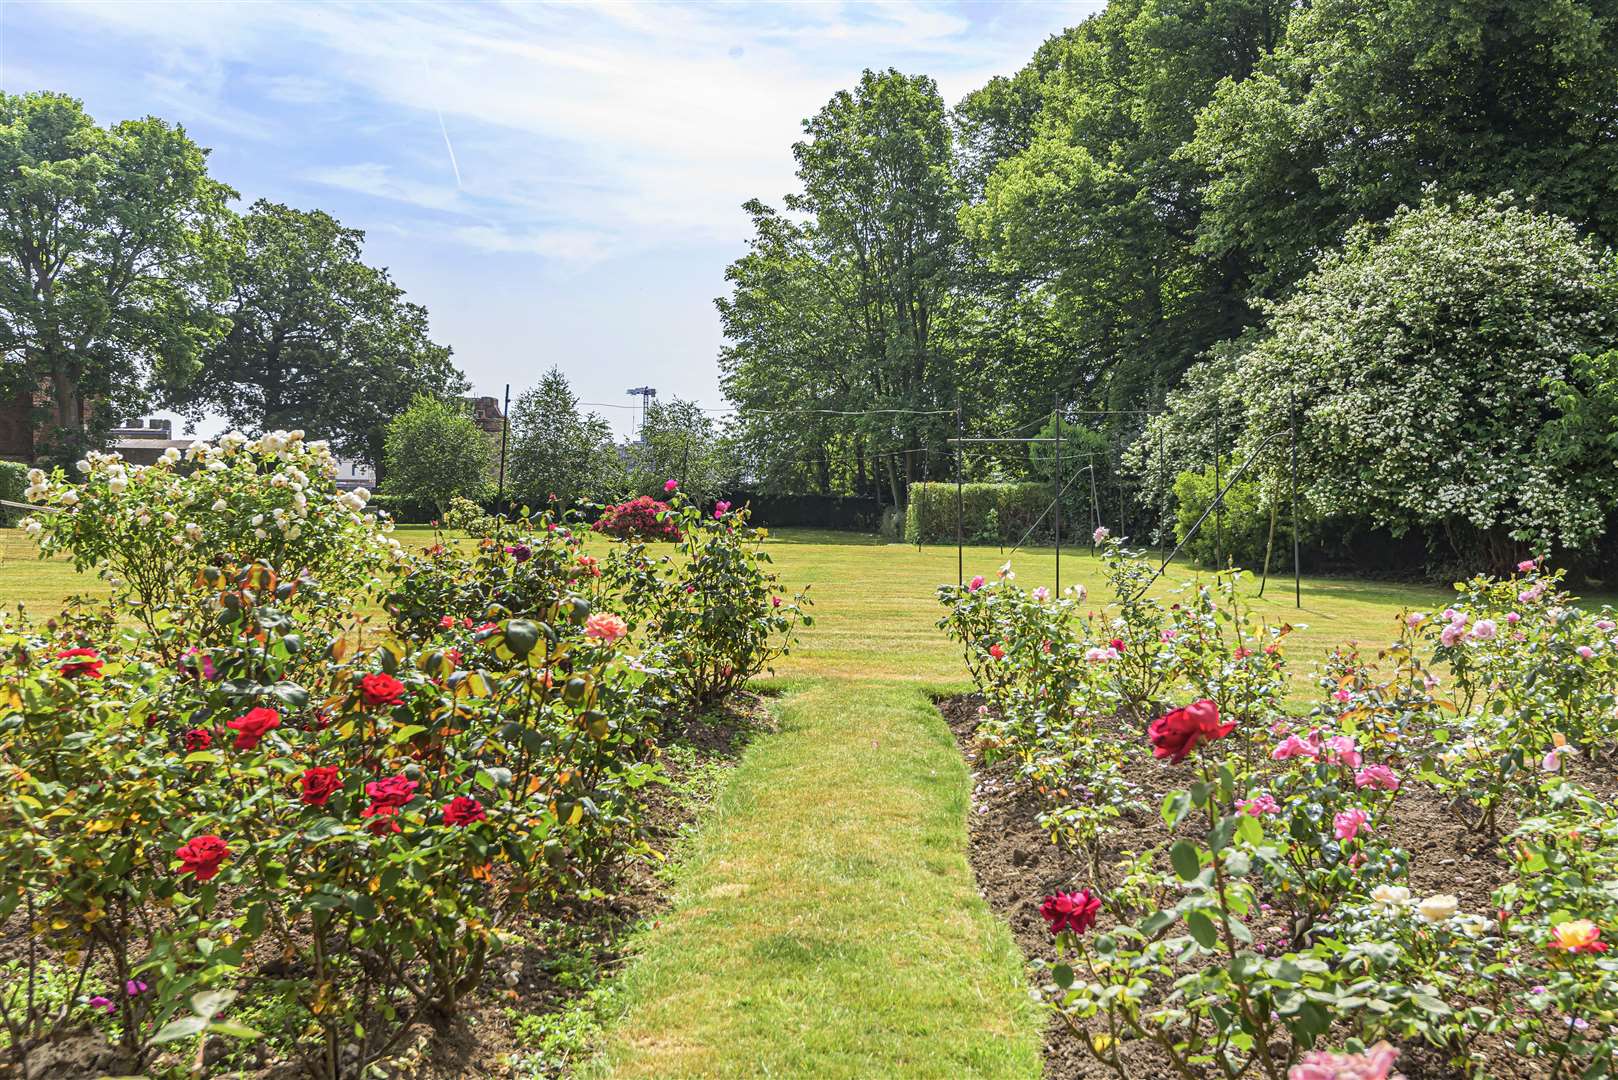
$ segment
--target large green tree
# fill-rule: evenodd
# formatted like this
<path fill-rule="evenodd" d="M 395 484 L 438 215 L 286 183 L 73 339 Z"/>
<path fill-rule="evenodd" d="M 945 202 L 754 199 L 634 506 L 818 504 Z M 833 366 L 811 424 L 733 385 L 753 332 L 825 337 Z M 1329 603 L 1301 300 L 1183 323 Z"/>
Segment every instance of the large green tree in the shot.
<path fill-rule="evenodd" d="M 76 455 L 118 417 L 143 410 L 155 390 L 172 390 L 194 378 L 208 349 L 229 326 L 217 308 L 223 289 L 231 190 L 208 176 L 205 152 L 180 128 L 150 117 L 99 128 L 74 98 L 54 93 L 0 94 L 0 381 L 8 394 L 45 388 L 52 404 L 43 425 L 45 447 L 58 456 Z"/>
<path fill-rule="evenodd" d="M 362 257 L 363 234 L 320 211 L 303 211 L 260 199 L 236 224 L 227 271 L 231 288 L 222 310 L 230 320 L 230 331 L 205 352 L 206 377 L 194 380 L 172 397 L 171 404 L 193 418 L 214 415 L 247 432 L 299 428 L 330 441 L 340 454 L 381 468 L 386 425 L 421 393 L 449 400 L 468 389 L 447 348 L 430 340 L 426 309 L 409 302 L 385 270 L 366 265 Z"/>
<path fill-rule="evenodd" d="M 960 199 L 947 112 L 931 78 L 866 71 L 856 88 L 838 93 L 803 126 L 806 138 L 793 145 L 801 191 L 786 199 L 786 216 L 750 202 L 756 235 L 749 254 L 730 267 L 731 297 L 717 301 L 728 341 L 721 358 L 726 394 L 739 405 L 745 441 L 761 453 L 773 445 L 785 454 L 878 470 L 894 501 L 902 504 L 908 482 L 928 475 L 928 446 L 941 450 L 952 421 L 918 414 L 955 407 L 955 383 L 950 321 L 959 245 L 956 217 Z M 829 418 L 826 410 L 862 414 Z"/>
<path fill-rule="evenodd" d="M 738 481 L 735 457 L 730 442 L 720 424 L 695 402 L 677 398 L 649 403 L 643 417 L 637 440 L 627 448 L 629 486 L 637 493 L 663 498 L 667 480 L 676 480 L 685 493 L 699 502 L 722 495 Z"/>
<path fill-rule="evenodd" d="M 521 394 L 510 418 L 507 475 L 508 492 L 538 509 L 554 500 L 564 508 L 586 500 L 607 501 L 616 496 L 626 480 L 609 424 L 596 413 L 581 413 L 578 399 L 562 371 L 552 366 L 537 385 Z"/>
<path fill-rule="evenodd" d="M 1035 400 L 1048 409 L 1053 390 L 1099 407 L 1132 408 L 1148 403 L 1208 346 L 1239 331 L 1252 318 L 1246 304 L 1247 268 L 1239 253 L 1197 251 L 1204 170 L 1183 152 L 1195 135 L 1195 115 L 1222 80 L 1246 77 L 1283 33 L 1291 5 L 1281 0 L 1115 0 L 1101 13 L 1044 45 L 1027 67 L 968 96 L 957 111 L 967 178 L 982 191 L 961 217 L 977 258 L 985 331 L 973 352 L 1001 357 L 993 371 L 1019 388 L 1044 387 Z"/>
<path fill-rule="evenodd" d="M 1526 553 L 1579 550 L 1601 535 L 1618 504 L 1613 474 L 1618 447 L 1603 426 L 1618 410 L 1611 344 L 1618 336 L 1618 289 L 1611 258 L 1564 219 L 1497 199 L 1458 196 L 1452 203 L 1430 199 L 1380 225 L 1363 224 L 1284 300 L 1266 305 L 1267 329 L 1225 361 L 1220 399 L 1237 404 L 1226 416 L 1240 423 L 1239 460 L 1254 454 L 1270 505 L 1284 494 L 1292 409 L 1297 406 L 1300 493 L 1309 519 L 1378 524 L 1397 534 L 1418 529 L 1447 539 L 1454 552 L 1472 563 L 1503 568 Z M 1205 429 L 1208 392 L 1171 399 L 1175 408 L 1155 421 L 1142 449 L 1154 450 L 1157 430 Z"/>
<path fill-rule="evenodd" d="M 1295 8 L 1282 43 L 1249 76 L 1223 84 L 1198 121 L 1196 138 L 1185 156 L 1208 171 L 1198 249 L 1210 257 L 1233 257 L 1257 265 L 1256 284 L 1274 296 L 1309 271 L 1318 253 L 1338 245 L 1355 222 L 1387 219 L 1400 205 L 1417 203 L 1425 188 L 1488 195 L 1511 190 L 1613 242 L 1618 240 L 1618 192 L 1611 180 L 1618 168 L 1618 12 L 1604 0 L 1317 0 Z"/>
<path fill-rule="evenodd" d="M 476 500 L 487 495 L 494 448 L 488 434 L 478 427 L 464 402 L 447 402 L 429 395 L 418 395 L 386 428 L 384 459 L 386 471 L 382 484 L 383 493 L 434 504 L 441 520 L 455 496 Z"/>

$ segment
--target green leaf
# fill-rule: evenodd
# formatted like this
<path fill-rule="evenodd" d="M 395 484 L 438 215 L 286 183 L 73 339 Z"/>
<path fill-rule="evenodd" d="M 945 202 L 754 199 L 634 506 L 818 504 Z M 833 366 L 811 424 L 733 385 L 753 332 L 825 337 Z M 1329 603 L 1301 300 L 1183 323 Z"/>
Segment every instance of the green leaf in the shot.
<path fill-rule="evenodd" d="M 1192 910 L 1186 914 L 1185 921 L 1190 934 L 1197 943 L 1205 948 L 1214 948 L 1218 939 L 1217 931 L 1213 923 L 1205 913 L 1200 910 Z"/>
<path fill-rule="evenodd" d="M 1177 874 L 1185 881 L 1195 880 L 1201 873 L 1200 855 L 1196 846 L 1190 842 L 1182 839 L 1174 844 L 1170 851 L 1170 860 Z"/>
<path fill-rule="evenodd" d="M 242 1039 L 258 1039 L 262 1037 L 262 1033 L 254 1028 L 232 1021 L 217 1021 L 208 1025 L 206 1029 L 208 1032 Z"/>
<path fill-rule="evenodd" d="M 204 1031 L 208 1024 L 207 1020 L 200 1016 L 188 1016 L 171 1021 L 163 1026 L 152 1038 L 151 1042 L 155 1045 L 176 1041 L 194 1036 Z"/>
<path fill-rule="evenodd" d="M 192 1009 L 200 1017 L 209 1020 L 235 1000 L 237 993 L 234 989 L 219 989 L 200 993 L 191 997 L 190 1002 Z"/>

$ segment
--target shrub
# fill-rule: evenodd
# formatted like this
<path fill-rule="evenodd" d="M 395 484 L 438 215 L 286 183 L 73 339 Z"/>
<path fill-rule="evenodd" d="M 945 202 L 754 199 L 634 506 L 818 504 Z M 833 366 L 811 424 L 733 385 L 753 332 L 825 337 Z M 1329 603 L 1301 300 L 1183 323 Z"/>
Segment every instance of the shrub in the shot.
<path fill-rule="evenodd" d="M 972 483 L 962 485 L 960 495 L 965 510 L 960 515 L 964 535 L 971 543 L 986 540 L 993 542 L 1016 541 L 1038 523 L 1034 536 L 1044 538 L 1052 535 L 1055 520 L 1047 511 L 1051 501 L 1051 488 L 1038 483 Z M 956 484 L 918 481 L 909 486 L 905 525 L 905 541 L 913 543 L 955 543 L 958 504 Z"/>
<path fill-rule="evenodd" d="M 615 538 L 628 539 L 680 541 L 682 533 L 668 503 L 645 496 L 641 496 L 604 508 L 593 526 L 596 531 Z"/>
<path fill-rule="evenodd" d="M 1145 1043 L 1165 1076 L 1252 1075 L 1278 1080 L 1305 1075 L 1384 1075 L 1398 1053 L 1387 1039 L 1426 1044 L 1457 1074 L 1483 1075 L 1482 1037 L 1500 1035 L 1537 1076 L 1605 1076 L 1615 1062 L 1613 965 L 1603 954 L 1615 920 L 1613 806 L 1570 781 L 1568 763 L 1609 752 L 1618 686 L 1618 616 L 1579 609 L 1537 560 L 1524 560 L 1510 577 L 1465 581 L 1442 614 L 1406 613 L 1395 641 L 1370 660 L 1347 646 L 1333 653 L 1319 676 L 1320 701 L 1302 717 L 1285 713 L 1283 647 L 1291 626 L 1268 626 L 1240 604 L 1239 573 L 1183 588 L 1173 604 L 1146 595 L 1153 568 L 1115 540 L 1101 538 L 1114 599 L 1105 615 L 1080 615 L 1081 591 L 1058 599 L 1017 589 L 1009 563 L 995 580 L 941 588 L 945 628 L 966 647 L 968 667 L 985 699 L 977 734 L 985 757 L 1016 760 L 1053 840 L 1088 854 L 1089 884 L 1044 899 L 1058 961 L 1048 966 L 1048 1001 L 1093 1060 L 1118 1077 L 1141 1074 L 1141 1049 L 1121 1057 L 1121 1046 Z M 1398 845 L 1396 823 L 1412 800 L 1395 795 L 1420 784 L 1428 801 L 1490 837 L 1512 828 L 1488 864 L 1512 870 L 1487 901 L 1411 893 L 1410 853 Z M 1123 767 L 1152 760 L 1181 773 L 1159 805 L 1164 830 L 1154 842 L 1140 841 L 1141 810 Z M 1117 863 L 1101 860 L 1110 821 L 1128 814 L 1134 850 Z M 1328 1036 L 1349 1043 L 1340 1054 L 1319 1049 Z"/>
<path fill-rule="evenodd" d="M 198 441 L 183 453 L 172 448 L 153 466 L 129 466 L 118 454 L 91 452 L 77 464 L 83 483 L 70 484 L 60 469 L 49 476 L 33 469 L 26 495 L 43 510 L 23 523 L 44 554 L 67 553 L 79 571 L 93 568 L 111 583 L 114 596 L 155 632 L 164 620 L 181 616 L 201 572 L 226 562 L 263 561 L 275 571 L 293 606 L 346 605 L 353 595 L 377 587 L 401 552 L 386 523 L 366 513 L 367 491 L 339 492 L 334 485 L 336 462 L 325 443 L 305 441 L 301 432 L 274 432 L 254 441 L 232 432 L 213 443 Z M 292 589 L 301 578 L 309 587 Z"/>
<path fill-rule="evenodd" d="M 1220 483 L 1227 488 L 1217 520 L 1211 512 L 1194 535 L 1190 533 L 1214 501 L 1215 487 L 1213 469 L 1180 472 L 1172 487 L 1176 505 L 1175 536 L 1185 554 L 1201 567 L 1220 568 L 1233 565 L 1257 571 L 1264 567 L 1266 551 L 1272 539 L 1271 509 L 1264 502 L 1258 480 L 1246 476 L 1231 486 L 1229 479 L 1237 461 L 1228 459 L 1222 463 Z M 1270 570 L 1290 569 L 1292 558 L 1291 515 L 1285 508 L 1277 507 L 1273 524 L 1273 548 L 1270 552 Z"/>
<path fill-rule="evenodd" d="M 699 708 L 763 672 L 790 648 L 798 624 L 811 625 L 806 591 L 789 597 L 769 565 L 771 558 L 762 545 L 768 531 L 748 527 L 748 510 L 720 502 L 709 516 L 678 494 L 665 519 L 679 535 L 677 552 L 653 559 L 640 541 L 629 541 L 610 552 L 604 571 L 612 587 L 623 596 L 633 629 L 657 643 L 661 682 L 676 703 Z"/>

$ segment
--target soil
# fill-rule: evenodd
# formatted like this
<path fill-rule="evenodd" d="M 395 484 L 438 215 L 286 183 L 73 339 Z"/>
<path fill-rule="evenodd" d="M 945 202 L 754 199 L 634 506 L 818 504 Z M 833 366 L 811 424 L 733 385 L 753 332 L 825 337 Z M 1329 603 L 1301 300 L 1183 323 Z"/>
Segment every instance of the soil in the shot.
<path fill-rule="evenodd" d="M 1008 923 L 1018 945 L 1029 960 L 1057 961 L 1054 940 L 1038 910 L 1044 897 L 1055 892 L 1110 884 L 1094 881 L 1088 858 L 1055 844 L 1036 820 L 1051 804 L 1047 797 L 1021 781 L 1010 761 L 984 766 L 975 740 L 982 697 L 972 694 L 940 699 L 937 703 L 974 775 L 969 825 L 971 862 L 980 890 L 994 911 Z M 1490 893 L 1513 877 L 1510 865 L 1498 857 L 1496 844 L 1474 831 L 1436 794 L 1408 781 L 1399 791 L 1394 841 L 1410 853 L 1409 887 L 1416 897 L 1441 892 L 1457 895 L 1462 911 L 1491 913 Z M 1195 781 L 1190 764 L 1168 765 L 1143 754 L 1128 761 L 1123 775 L 1138 788 L 1141 810 L 1126 813 L 1107 832 L 1099 860 L 1104 872 L 1127 852 L 1140 852 L 1161 844 L 1169 837 L 1158 812 L 1165 794 Z M 1055 1015 L 1045 1033 L 1045 1076 L 1051 1080 L 1075 1080 L 1116 1076 L 1112 1070 L 1096 1061 Z M 1546 1064 L 1516 1058 L 1509 1045 L 1495 1037 L 1474 1039 L 1472 1049 L 1486 1053 L 1496 1080 L 1541 1080 Z M 1458 1080 L 1464 1074 L 1446 1065 L 1441 1055 L 1422 1046 L 1404 1045 L 1398 1067 L 1409 1080 Z M 1175 1076 L 1165 1056 L 1152 1045 L 1131 1041 L 1120 1054 L 1133 1079 Z M 1573 777 L 1596 793 L 1610 796 L 1618 787 L 1611 769 L 1585 766 Z M 1286 925 L 1252 924 L 1259 942 L 1286 936 Z M 1118 737 L 1139 741 L 1142 733 L 1121 720 Z"/>
<path fill-rule="evenodd" d="M 390 1056 L 372 1068 L 392 1080 L 452 1080 L 514 1077 L 513 1057 L 522 1051 L 514 1018 L 560 1013 L 589 993 L 591 985 L 606 982 L 629 958 L 634 932 L 654 923 L 667 901 L 665 879 L 657 872 L 664 859 L 676 854 L 714 792 L 720 771 L 732 766 L 751 737 L 772 723 L 766 702 L 753 694 L 737 694 L 721 708 L 703 717 L 669 722 L 662 742 L 690 751 L 663 759 L 670 784 L 649 787 L 642 815 L 648 843 L 656 855 L 625 862 L 598 898 L 535 914 L 531 925 L 534 944 L 497 955 L 462 1015 L 446 1031 L 421 1023 L 408 1030 Z M 29 1075 L 36 1080 L 84 1080 L 133 1071 L 99 1031 L 72 1030 L 35 1049 L 29 1056 Z M 308 1072 L 296 1061 L 266 1060 L 264 1043 L 251 1047 L 248 1055 L 222 1042 L 205 1048 L 205 1075 L 258 1080 L 308 1080 Z M 0 958 L 19 955 L 26 946 L 26 932 L 14 918 L 0 936 Z M 12 1080 L 23 1073 L 0 1056 L 0 1080 Z M 545 1075 L 525 1066 L 523 1077 Z M 574 1056 L 587 1054 L 591 1047 L 579 1046 Z"/>

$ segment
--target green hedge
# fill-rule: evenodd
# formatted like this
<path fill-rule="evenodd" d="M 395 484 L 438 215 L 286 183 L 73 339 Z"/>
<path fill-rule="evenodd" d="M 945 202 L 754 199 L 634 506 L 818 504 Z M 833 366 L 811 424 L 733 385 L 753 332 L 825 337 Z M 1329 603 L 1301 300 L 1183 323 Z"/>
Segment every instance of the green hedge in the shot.
<path fill-rule="evenodd" d="M 1020 482 L 1016 483 L 970 483 L 963 485 L 961 492 L 963 533 L 967 542 L 993 544 L 1016 543 L 1039 520 L 1032 538 L 1048 538 L 1054 531 L 1053 514 L 1045 512 L 1051 501 L 1051 487 L 1042 483 Z M 909 485 L 904 539 L 910 543 L 953 543 L 957 535 L 957 489 L 955 484 L 942 482 L 920 482 Z"/>
<path fill-rule="evenodd" d="M 29 469 L 28 465 L 10 461 L 0 461 L 0 499 L 15 502 L 24 502 L 24 491 L 28 486 L 27 474 Z M 11 526 L 16 524 L 27 512 L 10 507 L 0 506 L 0 526 Z"/>

